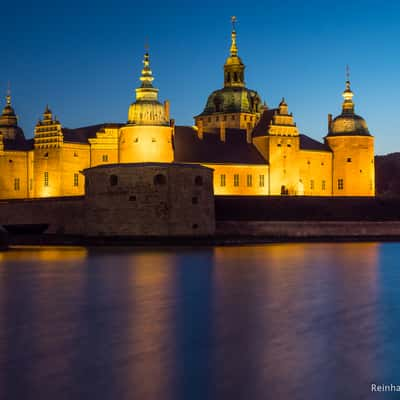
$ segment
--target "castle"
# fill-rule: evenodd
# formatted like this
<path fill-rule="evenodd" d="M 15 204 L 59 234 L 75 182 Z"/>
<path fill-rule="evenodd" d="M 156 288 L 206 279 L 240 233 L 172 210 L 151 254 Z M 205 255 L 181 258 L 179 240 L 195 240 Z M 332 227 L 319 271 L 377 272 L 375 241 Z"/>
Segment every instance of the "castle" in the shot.
<path fill-rule="evenodd" d="M 328 116 L 328 131 L 323 143 L 300 133 L 284 99 L 280 103 L 277 108 L 269 108 L 262 102 L 258 93 L 245 86 L 245 66 L 238 54 L 235 26 L 232 28 L 230 54 L 224 65 L 224 86 L 210 94 L 203 112 L 196 116 L 194 126 L 176 126 L 170 117 L 169 102 L 159 103 L 158 89 L 153 86 L 153 77 L 148 53 L 145 54 L 140 78 L 141 84 L 136 90 L 136 100 L 129 107 L 127 122 L 96 125 L 75 129 L 64 128 L 47 106 L 41 119 L 36 125 L 33 139 L 26 139 L 20 127 L 8 92 L 6 105 L 0 117 L 0 199 L 19 199 L 85 195 L 85 169 L 111 164 L 164 163 L 201 165 L 213 170 L 213 190 L 215 195 L 294 195 L 317 196 L 375 196 L 374 159 L 374 140 L 364 120 L 354 112 L 353 93 L 348 79 L 343 96 L 342 113 L 335 118 Z"/>

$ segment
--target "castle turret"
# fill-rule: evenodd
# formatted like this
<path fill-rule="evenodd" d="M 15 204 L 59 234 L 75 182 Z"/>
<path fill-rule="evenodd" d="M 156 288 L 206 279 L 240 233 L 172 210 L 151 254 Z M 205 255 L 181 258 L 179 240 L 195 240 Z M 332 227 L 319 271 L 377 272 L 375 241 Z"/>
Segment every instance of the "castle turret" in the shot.
<path fill-rule="evenodd" d="M 150 60 L 149 53 L 146 51 L 143 62 L 144 66 L 142 70 L 140 78 L 141 84 L 136 90 L 136 101 L 131 104 L 129 108 L 127 125 L 120 130 L 119 156 L 119 161 L 123 163 L 142 162 L 171 162 L 173 158 L 172 138 L 173 132 L 169 118 L 169 102 L 160 103 L 158 99 L 158 89 L 153 86 L 153 82 L 154 78 L 150 66 Z"/>
<path fill-rule="evenodd" d="M 236 128 L 248 130 L 254 127 L 260 116 L 262 106 L 261 99 L 256 91 L 249 89 L 245 87 L 245 78 L 244 74 L 245 66 L 238 54 L 237 39 L 237 35 L 235 26 L 236 18 L 232 16 L 232 27 L 230 53 L 224 65 L 224 84 L 223 88 L 212 92 L 209 96 L 205 107 L 202 113 L 195 117 L 195 123 L 197 127 L 201 126 L 205 131 L 214 132 L 219 135 L 222 121 L 227 128 Z"/>
<path fill-rule="evenodd" d="M 4 108 L 0 117 L 0 132 L 4 139 L 20 141 L 24 141 L 25 139 L 22 129 L 18 125 L 18 119 L 14 110 L 11 104 L 11 94 L 9 89 L 6 98 L 6 104 Z"/>
<path fill-rule="evenodd" d="M 325 139 L 326 144 L 330 147 L 333 152 L 333 178 L 332 187 L 333 195 L 342 196 L 375 196 L 374 148 L 374 138 L 370 133 L 364 119 L 360 116 L 355 114 L 355 106 L 353 100 L 354 93 L 352 92 L 349 77 L 347 76 L 346 86 L 342 95 L 344 99 L 342 106 L 342 113 L 329 122 L 328 133 Z"/>

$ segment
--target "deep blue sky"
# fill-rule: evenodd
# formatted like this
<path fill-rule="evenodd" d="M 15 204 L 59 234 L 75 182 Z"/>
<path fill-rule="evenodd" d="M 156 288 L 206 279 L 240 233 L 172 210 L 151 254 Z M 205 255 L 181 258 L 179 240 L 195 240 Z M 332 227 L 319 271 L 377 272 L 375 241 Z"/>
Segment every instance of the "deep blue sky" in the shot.
<path fill-rule="evenodd" d="M 257 90 L 270 107 L 275 107 L 284 95 L 301 131 L 320 140 L 326 133 L 327 113 L 340 113 L 346 64 L 350 64 L 352 87 L 355 93 L 356 111 L 365 118 L 376 139 L 376 153 L 381 154 L 400 150 L 398 133 L 400 98 L 400 4 L 394 1 L 349 0 L 345 1 L 229 1 L 203 2 L 154 0 L 150 2 L 72 1 L 32 1 L 8 2 L 2 5 L 0 44 L 1 53 L 0 72 L 0 91 L 5 93 L 8 79 L 11 83 L 14 106 L 27 136 L 32 137 L 34 125 L 48 103 L 65 127 L 75 127 L 105 122 L 124 122 L 138 82 L 146 37 L 149 41 L 152 67 L 161 100 L 171 100 L 171 115 L 178 124 L 193 124 L 192 117 L 202 111 L 209 93 L 222 86 L 222 67 L 228 54 L 230 41 L 230 15 L 237 15 L 237 25 L 239 54 L 246 65 L 246 82 L 248 87 Z"/>

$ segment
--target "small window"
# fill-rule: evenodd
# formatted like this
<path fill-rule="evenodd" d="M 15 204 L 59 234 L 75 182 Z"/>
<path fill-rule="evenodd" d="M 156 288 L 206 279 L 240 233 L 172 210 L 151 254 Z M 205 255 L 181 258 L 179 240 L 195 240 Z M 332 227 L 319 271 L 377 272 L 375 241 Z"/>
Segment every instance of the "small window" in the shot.
<path fill-rule="evenodd" d="M 47 152 L 45 153 L 44 154 L 44 158 L 48 158 L 49 157 L 49 153 Z"/>
<path fill-rule="evenodd" d="M 80 174 L 76 173 L 74 175 L 74 187 L 78 187 L 79 185 L 79 175 Z"/>
<path fill-rule="evenodd" d="M 287 144 L 287 147 L 291 147 L 291 144 Z"/>
<path fill-rule="evenodd" d="M 103 154 L 102 157 L 102 161 L 104 162 L 108 162 L 108 155 L 107 154 Z"/>
<path fill-rule="evenodd" d="M 344 188 L 344 180 L 342 179 L 338 179 L 338 190 L 343 190 Z"/>
<path fill-rule="evenodd" d="M 351 158 L 347 158 L 347 162 L 350 163 L 352 162 L 352 159 Z"/>
<path fill-rule="evenodd" d="M 324 179 L 322 182 L 321 189 L 322 187 L 322 191 L 325 191 L 326 189 L 326 182 Z"/>
<path fill-rule="evenodd" d="M 198 204 L 198 198 L 196 197 L 192 197 L 192 204 Z"/>
<path fill-rule="evenodd" d="M 202 186 L 203 184 L 203 178 L 200 176 L 196 176 L 195 178 L 195 182 L 194 180 L 196 186 Z"/>
<path fill-rule="evenodd" d="M 260 187 L 264 187 L 265 185 L 265 176 L 263 175 L 259 175 L 259 185 Z"/>
<path fill-rule="evenodd" d="M 155 143 L 156 141 L 156 139 L 154 138 L 152 138 L 152 142 Z"/>
<path fill-rule="evenodd" d="M 211 117 L 209 117 L 208 120 L 208 122 L 211 122 Z"/>
<path fill-rule="evenodd" d="M 116 175 L 111 175 L 109 179 L 111 187 L 112 186 L 116 186 L 118 183 L 118 176 Z"/>
<path fill-rule="evenodd" d="M 48 172 L 44 172 L 44 186 L 47 187 L 49 186 L 49 174 Z"/>
<path fill-rule="evenodd" d="M 247 175 L 247 186 L 250 187 L 252 186 L 252 175 Z"/>
<path fill-rule="evenodd" d="M 226 176 L 225 174 L 221 174 L 220 177 L 220 185 L 221 187 L 225 187 L 226 185 Z"/>
<path fill-rule="evenodd" d="M 223 121 L 226 121 L 227 120 L 227 116 L 225 114 L 223 117 Z"/>
<path fill-rule="evenodd" d="M 129 197 L 129 201 L 136 201 L 137 199 L 138 198 L 134 195 L 130 196 Z"/>
<path fill-rule="evenodd" d="M 219 117 L 217 115 L 216 120 L 217 123 L 219 121 Z"/>
<path fill-rule="evenodd" d="M 235 116 L 233 114 L 231 117 L 232 120 L 235 120 Z"/>
<path fill-rule="evenodd" d="M 237 187 L 239 186 L 239 174 L 234 174 L 234 186 Z"/>
<path fill-rule="evenodd" d="M 157 174 L 154 178 L 154 184 L 157 185 L 165 185 L 167 181 L 165 175 L 161 174 Z"/>
<path fill-rule="evenodd" d="M 192 229 L 198 229 L 198 224 L 193 224 L 192 227 Z"/>
<path fill-rule="evenodd" d="M 134 143 L 138 143 L 139 139 L 137 137 L 134 139 Z"/>
<path fill-rule="evenodd" d="M 314 180 L 310 180 L 310 190 L 314 190 Z"/>
<path fill-rule="evenodd" d="M 14 189 L 15 191 L 19 191 L 20 189 L 20 180 L 19 178 L 15 178 L 14 181 Z"/>
<path fill-rule="evenodd" d="M 74 157 L 78 157 L 78 153 L 76 152 L 74 152 Z"/>
<path fill-rule="evenodd" d="M 9 163 L 12 163 L 14 161 L 11 159 L 9 159 Z"/>

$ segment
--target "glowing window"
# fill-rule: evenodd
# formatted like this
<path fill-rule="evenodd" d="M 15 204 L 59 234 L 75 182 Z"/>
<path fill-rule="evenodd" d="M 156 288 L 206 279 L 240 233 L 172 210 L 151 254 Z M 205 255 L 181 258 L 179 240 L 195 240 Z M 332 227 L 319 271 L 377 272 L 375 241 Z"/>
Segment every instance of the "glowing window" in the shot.
<path fill-rule="evenodd" d="M 79 174 L 75 173 L 74 176 L 74 187 L 78 187 L 79 185 Z"/>
<path fill-rule="evenodd" d="M 107 154 L 103 154 L 102 157 L 102 161 L 104 162 L 108 162 L 108 155 Z"/>
<path fill-rule="evenodd" d="M 322 187 L 322 191 L 325 191 L 326 189 L 326 183 L 324 179 L 322 182 L 321 189 Z"/>
<path fill-rule="evenodd" d="M 343 190 L 344 188 L 344 180 L 342 179 L 338 179 L 338 190 Z"/>
<path fill-rule="evenodd" d="M 252 175 L 247 175 L 247 186 L 250 187 L 252 186 Z"/>
<path fill-rule="evenodd" d="M 48 172 L 44 172 L 44 186 L 47 187 L 49 186 L 49 174 Z"/>
<path fill-rule="evenodd" d="M 225 187 L 226 185 L 226 176 L 225 174 L 221 174 L 220 177 L 220 185 L 221 187 Z"/>
<path fill-rule="evenodd" d="M 237 187 L 239 186 L 239 174 L 234 174 L 234 186 Z"/>
<path fill-rule="evenodd" d="M 259 175 L 259 185 L 260 187 L 264 187 L 265 185 L 265 176 L 263 175 Z"/>
<path fill-rule="evenodd" d="M 19 191 L 20 189 L 20 180 L 19 178 L 15 178 L 14 181 L 14 189 L 15 191 Z"/>

